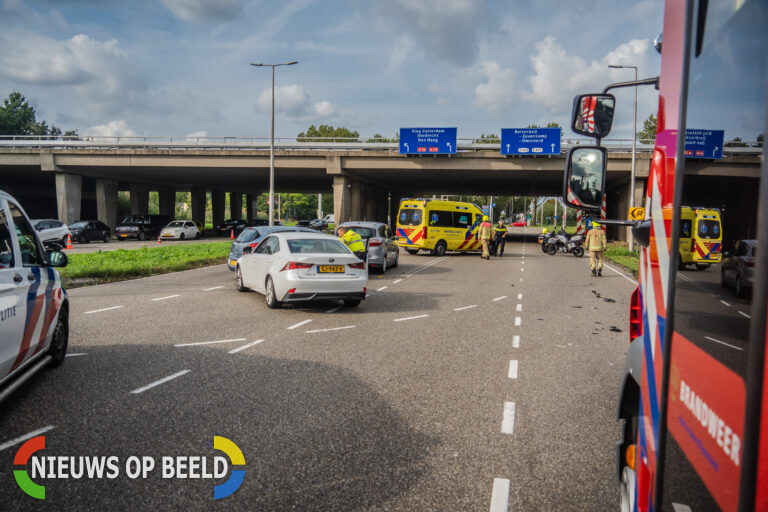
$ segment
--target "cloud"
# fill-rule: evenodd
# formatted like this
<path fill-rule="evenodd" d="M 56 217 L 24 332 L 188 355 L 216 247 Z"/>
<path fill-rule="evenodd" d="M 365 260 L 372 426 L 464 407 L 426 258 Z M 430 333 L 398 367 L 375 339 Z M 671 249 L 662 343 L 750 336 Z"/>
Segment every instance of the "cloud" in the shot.
<path fill-rule="evenodd" d="M 111 121 L 106 124 L 92 126 L 83 132 L 83 135 L 88 136 L 106 136 L 110 137 L 121 136 L 137 136 L 137 133 L 127 127 L 127 123 L 123 120 L 118 120 L 116 121 Z"/>
<path fill-rule="evenodd" d="M 171 12 L 177 18 L 184 21 L 198 22 L 217 21 L 225 21 L 234 19 L 243 14 L 243 0 L 162 0 L 162 2 Z"/>
<path fill-rule="evenodd" d="M 399 68 L 409 55 L 413 46 L 412 40 L 407 35 L 402 35 L 396 39 L 388 65 L 388 70 L 393 71 Z"/>
<path fill-rule="evenodd" d="M 496 112 L 506 110 L 513 104 L 517 97 L 514 93 L 515 89 L 515 71 L 511 68 L 502 68 L 497 62 L 491 61 L 485 61 L 480 64 L 480 71 L 487 77 L 487 81 L 476 86 L 475 89 L 475 96 L 473 103 L 482 108 L 491 112 Z"/>
<path fill-rule="evenodd" d="M 284 113 L 288 119 L 302 121 L 325 120 L 339 117 L 339 109 L 332 103 L 326 100 L 312 103 L 310 97 L 299 84 L 280 86 L 275 89 L 275 111 Z M 262 90 L 257 100 L 257 105 L 262 112 L 271 112 L 271 88 Z"/>

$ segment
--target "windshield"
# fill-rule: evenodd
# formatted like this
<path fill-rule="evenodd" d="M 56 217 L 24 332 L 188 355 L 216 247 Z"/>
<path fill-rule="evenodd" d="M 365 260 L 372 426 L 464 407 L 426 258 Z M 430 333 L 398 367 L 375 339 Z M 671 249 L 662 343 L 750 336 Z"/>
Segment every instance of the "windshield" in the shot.
<path fill-rule="evenodd" d="M 84 228 L 87 226 L 87 222 L 85 221 L 79 221 L 70 225 L 70 228 L 74 228 L 76 229 L 80 228 Z"/>
<path fill-rule="evenodd" d="M 375 235 L 375 231 L 373 228 L 363 227 L 351 226 L 347 226 L 347 228 L 352 230 L 358 234 L 361 238 L 366 239 L 370 238 Z"/>
<path fill-rule="evenodd" d="M 421 225 L 423 217 L 423 210 L 419 209 L 404 208 L 399 211 L 398 223 L 401 225 L 416 226 Z"/>
<path fill-rule="evenodd" d="M 182 228 L 184 224 L 184 222 L 182 221 L 174 221 L 170 223 L 169 223 L 167 227 L 170 228 Z"/>
<path fill-rule="evenodd" d="M 121 224 L 132 224 L 143 223 L 144 221 L 145 220 L 141 217 L 137 216 L 126 216 L 121 222 Z"/>
<path fill-rule="evenodd" d="M 698 237 L 700 238 L 715 239 L 720 238 L 720 223 L 715 220 L 698 220 Z"/>
<path fill-rule="evenodd" d="M 295 239 L 287 241 L 290 252 L 295 254 L 308 253 L 343 254 L 349 254 L 350 252 L 344 244 L 337 240 L 325 239 Z"/>

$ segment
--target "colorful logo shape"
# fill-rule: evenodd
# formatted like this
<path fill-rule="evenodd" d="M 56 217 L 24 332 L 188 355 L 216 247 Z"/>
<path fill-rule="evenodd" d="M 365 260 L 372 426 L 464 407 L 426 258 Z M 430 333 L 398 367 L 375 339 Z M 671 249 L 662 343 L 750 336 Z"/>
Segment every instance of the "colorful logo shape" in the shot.
<path fill-rule="evenodd" d="M 31 497 L 43 500 L 45 499 L 45 487 L 34 483 L 26 470 L 14 470 L 15 479 L 20 488 Z M 32 454 L 40 450 L 45 449 L 45 436 L 37 436 L 24 443 L 19 449 L 14 459 L 14 465 L 26 465 Z"/>
<path fill-rule="evenodd" d="M 233 469 L 229 478 L 223 483 L 214 487 L 214 500 L 222 499 L 227 497 L 234 493 L 241 485 L 244 479 L 245 471 L 244 469 L 237 470 Z M 230 440 L 226 438 L 218 436 L 214 436 L 214 449 L 222 451 L 227 455 L 234 466 L 244 466 L 245 462 L 243 454 L 237 445 Z"/>

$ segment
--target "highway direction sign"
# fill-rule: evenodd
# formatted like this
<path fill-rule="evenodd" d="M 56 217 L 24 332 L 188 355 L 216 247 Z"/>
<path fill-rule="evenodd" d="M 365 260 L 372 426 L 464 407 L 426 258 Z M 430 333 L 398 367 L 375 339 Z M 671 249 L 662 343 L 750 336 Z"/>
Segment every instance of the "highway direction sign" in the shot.
<path fill-rule="evenodd" d="M 722 158 L 722 153 L 724 138 L 724 130 L 716 130 L 686 129 L 685 152 L 685 156 L 693 158 L 716 159 Z"/>
<path fill-rule="evenodd" d="M 457 128 L 400 128 L 400 154 L 456 154 Z"/>
<path fill-rule="evenodd" d="M 560 154 L 561 128 L 523 128 L 519 129 L 501 129 L 501 149 L 500 151 L 502 155 L 549 155 Z"/>

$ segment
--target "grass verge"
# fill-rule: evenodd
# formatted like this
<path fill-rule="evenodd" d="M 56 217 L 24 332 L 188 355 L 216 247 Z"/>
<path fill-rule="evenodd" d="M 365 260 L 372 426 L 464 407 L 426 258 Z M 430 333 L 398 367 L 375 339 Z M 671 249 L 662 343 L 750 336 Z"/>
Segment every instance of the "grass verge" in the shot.
<path fill-rule="evenodd" d="M 224 263 L 228 254 L 231 243 L 228 241 L 203 244 L 175 245 L 128 250 L 124 249 L 70 255 L 67 267 L 58 270 L 69 288 L 84 283 L 91 284 L 111 282 L 133 278 L 186 270 L 211 265 Z"/>
<path fill-rule="evenodd" d="M 639 261 L 639 252 L 634 252 L 627 249 L 626 244 L 609 243 L 604 255 L 605 259 L 632 271 L 636 277 L 638 273 Z"/>

